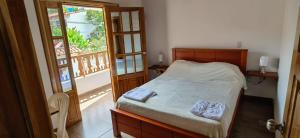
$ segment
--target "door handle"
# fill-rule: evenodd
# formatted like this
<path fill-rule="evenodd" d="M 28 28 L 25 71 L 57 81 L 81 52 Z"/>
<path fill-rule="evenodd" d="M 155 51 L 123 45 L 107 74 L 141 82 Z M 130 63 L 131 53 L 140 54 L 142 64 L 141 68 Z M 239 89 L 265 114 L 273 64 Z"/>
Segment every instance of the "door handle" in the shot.
<path fill-rule="evenodd" d="M 274 119 L 269 119 L 266 124 L 266 129 L 267 127 L 268 131 L 275 133 L 277 131 L 278 131 L 282 134 L 284 134 L 285 127 L 284 123 L 282 124 L 277 123 Z"/>

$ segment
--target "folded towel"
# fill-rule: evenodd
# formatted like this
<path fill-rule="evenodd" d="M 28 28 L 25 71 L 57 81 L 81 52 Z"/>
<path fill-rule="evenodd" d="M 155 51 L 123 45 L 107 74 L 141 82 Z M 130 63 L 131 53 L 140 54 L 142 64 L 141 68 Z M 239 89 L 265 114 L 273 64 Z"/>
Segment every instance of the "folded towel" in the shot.
<path fill-rule="evenodd" d="M 195 104 L 194 104 L 191 110 L 191 114 L 192 112 L 193 114 L 198 116 L 202 116 L 202 115 L 206 110 L 209 104 L 209 102 L 207 101 L 200 100 Z"/>
<path fill-rule="evenodd" d="M 213 103 L 206 101 L 200 100 L 192 107 L 191 112 L 192 113 L 195 115 L 202 117 L 219 121 L 222 117 L 224 113 L 225 109 L 225 105 L 221 103 Z"/>
<path fill-rule="evenodd" d="M 137 87 L 139 88 L 136 88 L 127 92 L 124 94 L 123 94 L 125 98 L 141 102 L 145 102 L 147 100 L 151 97 L 157 95 L 156 93 L 151 90 L 142 88 Z"/>
<path fill-rule="evenodd" d="M 225 109 L 225 105 L 220 103 L 210 103 L 207 108 L 205 112 L 202 115 L 203 117 L 215 120 L 221 120 L 222 117 L 224 113 Z"/>

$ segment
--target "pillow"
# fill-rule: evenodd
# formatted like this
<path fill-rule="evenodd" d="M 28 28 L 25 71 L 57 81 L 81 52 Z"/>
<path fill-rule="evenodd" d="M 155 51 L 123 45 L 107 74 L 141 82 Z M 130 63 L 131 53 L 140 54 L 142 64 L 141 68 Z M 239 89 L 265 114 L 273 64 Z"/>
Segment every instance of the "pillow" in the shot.
<path fill-rule="evenodd" d="M 167 77 L 171 77 L 174 79 L 179 79 L 183 80 L 196 82 L 207 81 L 238 81 L 243 84 L 244 88 L 247 88 L 245 78 L 243 74 L 240 70 L 238 66 L 229 63 L 221 62 L 197 63 L 199 62 L 197 62 L 184 60 L 176 60 L 176 61 L 172 63 L 165 73 L 161 75 Z"/>

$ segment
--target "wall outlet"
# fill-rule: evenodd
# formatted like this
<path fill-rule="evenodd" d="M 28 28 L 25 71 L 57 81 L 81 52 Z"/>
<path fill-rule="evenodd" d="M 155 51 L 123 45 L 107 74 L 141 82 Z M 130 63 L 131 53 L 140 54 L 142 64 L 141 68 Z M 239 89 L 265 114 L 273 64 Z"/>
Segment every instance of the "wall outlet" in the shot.
<path fill-rule="evenodd" d="M 237 48 L 242 48 L 242 43 L 243 42 L 239 41 L 237 43 Z"/>

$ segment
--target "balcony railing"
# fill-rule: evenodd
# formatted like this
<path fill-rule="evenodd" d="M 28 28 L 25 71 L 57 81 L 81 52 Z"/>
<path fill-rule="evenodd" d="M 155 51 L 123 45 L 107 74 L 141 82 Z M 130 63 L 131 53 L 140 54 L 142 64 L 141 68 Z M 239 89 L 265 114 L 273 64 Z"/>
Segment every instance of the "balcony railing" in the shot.
<path fill-rule="evenodd" d="M 101 51 L 103 52 L 98 52 L 86 54 L 79 55 L 73 56 L 71 58 L 73 66 L 74 76 L 75 78 L 80 77 L 85 77 L 86 75 L 101 71 L 106 69 L 109 68 L 108 56 L 107 51 Z"/>

